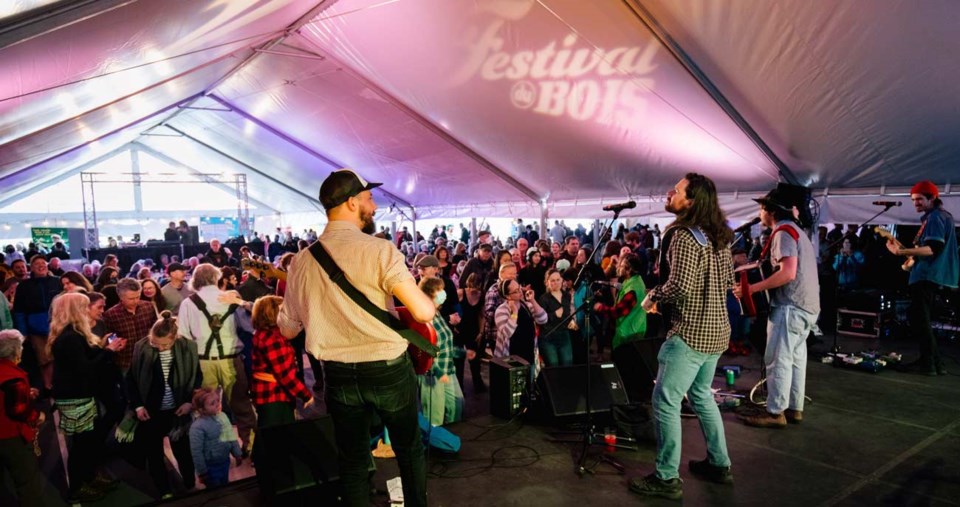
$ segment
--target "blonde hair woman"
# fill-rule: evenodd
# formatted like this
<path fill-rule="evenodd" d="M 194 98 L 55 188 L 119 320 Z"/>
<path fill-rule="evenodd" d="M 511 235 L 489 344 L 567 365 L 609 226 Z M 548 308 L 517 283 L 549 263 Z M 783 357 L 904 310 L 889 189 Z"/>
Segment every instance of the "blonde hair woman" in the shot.
<path fill-rule="evenodd" d="M 55 299 L 52 304 L 50 332 L 47 347 L 53 358 L 53 393 L 60 416 L 60 429 L 67 436 L 72 437 L 67 468 L 71 487 L 69 499 L 70 503 L 91 502 L 103 497 L 110 481 L 102 477 L 95 479 L 95 473 L 100 457 L 105 455 L 103 431 L 94 431 L 97 417 L 97 409 L 94 397 L 96 393 L 98 372 L 112 363 L 114 353 L 125 348 L 126 340 L 118 339 L 104 344 L 101 339 L 91 332 L 89 316 L 89 298 L 81 293 L 65 293 Z"/>

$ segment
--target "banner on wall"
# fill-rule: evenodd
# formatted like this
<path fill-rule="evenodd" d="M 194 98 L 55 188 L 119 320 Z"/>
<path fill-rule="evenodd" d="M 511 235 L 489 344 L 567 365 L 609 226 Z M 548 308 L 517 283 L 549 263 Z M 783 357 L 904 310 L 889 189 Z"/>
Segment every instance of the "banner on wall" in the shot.
<path fill-rule="evenodd" d="M 68 228 L 46 227 L 35 227 L 31 229 L 32 241 L 40 248 L 51 250 L 55 242 L 59 241 L 63 243 L 67 251 L 70 251 L 68 232 Z"/>
<path fill-rule="evenodd" d="M 208 242 L 213 239 L 217 239 L 223 242 L 230 238 L 234 238 L 240 235 L 240 226 L 239 219 L 235 217 L 200 217 L 200 224 L 199 229 L 201 242 Z M 250 217 L 248 230 L 253 231 L 254 217 Z"/>
<path fill-rule="evenodd" d="M 234 217 L 200 217 L 200 238 L 202 242 L 208 242 L 214 239 L 222 241 L 235 237 L 239 235 L 239 221 Z"/>

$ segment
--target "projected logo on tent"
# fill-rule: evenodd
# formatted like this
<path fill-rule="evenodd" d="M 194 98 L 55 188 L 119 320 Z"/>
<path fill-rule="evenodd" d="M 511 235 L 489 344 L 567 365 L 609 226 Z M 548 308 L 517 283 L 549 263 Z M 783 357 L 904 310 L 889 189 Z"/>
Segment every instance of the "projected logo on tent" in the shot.
<path fill-rule="evenodd" d="M 498 19 L 489 24 L 468 47 L 467 57 L 453 76 L 454 84 L 465 84 L 478 75 L 485 81 L 515 81 L 508 93 L 511 103 L 517 108 L 552 117 L 567 117 L 581 121 L 591 120 L 606 125 L 625 125 L 645 111 L 647 103 L 646 96 L 655 84 L 650 74 L 657 68 L 654 60 L 659 46 L 653 45 L 628 47 L 596 48 L 584 41 L 575 33 L 570 33 L 559 39 L 550 40 L 537 49 L 518 49 L 512 52 L 504 50 L 505 40 L 502 33 L 508 20 Z M 516 19 L 516 13 L 511 13 L 510 19 Z"/>

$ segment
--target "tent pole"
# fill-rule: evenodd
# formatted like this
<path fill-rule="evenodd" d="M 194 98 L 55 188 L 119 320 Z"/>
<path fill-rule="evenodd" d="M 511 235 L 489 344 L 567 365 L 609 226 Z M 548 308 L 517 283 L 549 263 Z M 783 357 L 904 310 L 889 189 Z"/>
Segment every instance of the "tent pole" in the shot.
<path fill-rule="evenodd" d="M 420 247 L 419 243 L 417 239 L 417 229 L 416 225 L 417 215 L 416 209 L 411 206 L 411 233 L 415 249 L 416 254 L 420 254 Z"/>
<path fill-rule="evenodd" d="M 478 235 L 476 217 L 472 217 L 470 224 L 470 242 L 467 249 L 468 255 L 470 252 L 470 247 L 477 243 Z"/>
<path fill-rule="evenodd" d="M 600 233 L 601 221 L 595 218 L 593 226 L 593 249 L 595 252 L 598 247 L 599 249 L 600 237 Z"/>
<path fill-rule="evenodd" d="M 540 202 L 540 219 L 539 236 L 541 239 L 546 238 L 547 234 L 548 210 L 547 211 L 546 199 L 542 199 Z M 531 247 L 534 245 L 530 245 Z"/>

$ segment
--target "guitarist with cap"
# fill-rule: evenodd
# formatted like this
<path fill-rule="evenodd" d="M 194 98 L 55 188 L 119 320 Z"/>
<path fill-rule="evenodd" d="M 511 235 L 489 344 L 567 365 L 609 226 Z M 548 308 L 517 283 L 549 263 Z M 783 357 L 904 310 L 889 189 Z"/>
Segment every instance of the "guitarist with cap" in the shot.
<path fill-rule="evenodd" d="M 381 418 L 389 432 L 400 469 L 405 505 L 426 506 L 426 463 L 418 420 L 417 394 L 418 384 L 404 338 L 375 314 L 393 311 L 393 296 L 397 297 L 417 322 L 430 323 L 436 311 L 434 302 L 420 290 L 406 266 L 404 256 L 389 241 L 373 237 L 376 204 L 370 191 L 381 183 L 368 183 L 352 170 L 344 169 L 330 174 L 321 185 L 319 199 L 326 211 L 328 222 L 323 233 L 314 244 L 298 253 L 289 267 L 286 294 L 277 322 L 283 335 L 291 339 L 305 328 L 307 353 L 322 361 L 326 386 L 325 402 L 334 424 L 345 506 L 369 506 L 370 424 L 375 412 Z M 359 304 L 352 294 L 360 293 L 375 309 Z"/>
<path fill-rule="evenodd" d="M 796 211 L 788 196 L 778 189 L 774 189 L 762 198 L 754 200 L 761 205 L 759 215 L 763 226 L 773 230 L 761 253 L 761 260 L 768 258 L 776 271 L 760 282 L 749 286 L 748 294 L 766 290 L 770 291 L 771 307 L 767 324 L 767 341 L 764 359 L 766 369 L 768 393 L 766 411 L 759 415 L 743 418 L 748 426 L 771 428 L 784 428 L 788 422 L 798 423 L 802 420 L 807 360 L 806 339 L 816 323 L 820 310 L 817 253 L 806 234 L 796 221 Z"/>
<path fill-rule="evenodd" d="M 937 186 L 930 181 L 925 180 L 914 185 L 911 190 L 911 199 L 918 213 L 922 213 L 920 229 L 915 239 L 913 248 L 905 248 L 894 240 L 888 238 L 887 249 L 896 256 L 914 257 L 914 262 L 908 282 L 911 297 L 910 318 L 910 328 L 918 340 L 920 348 L 920 358 L 915 362 L 907 365 L 902 369 L 907 372 L 933 376 L 946 374 L 931 325 L 931 314 L 935 294 L 939 287 L 957 288 L 960 271 L 954 220 L 951 214 L 943 209 Z"/>

